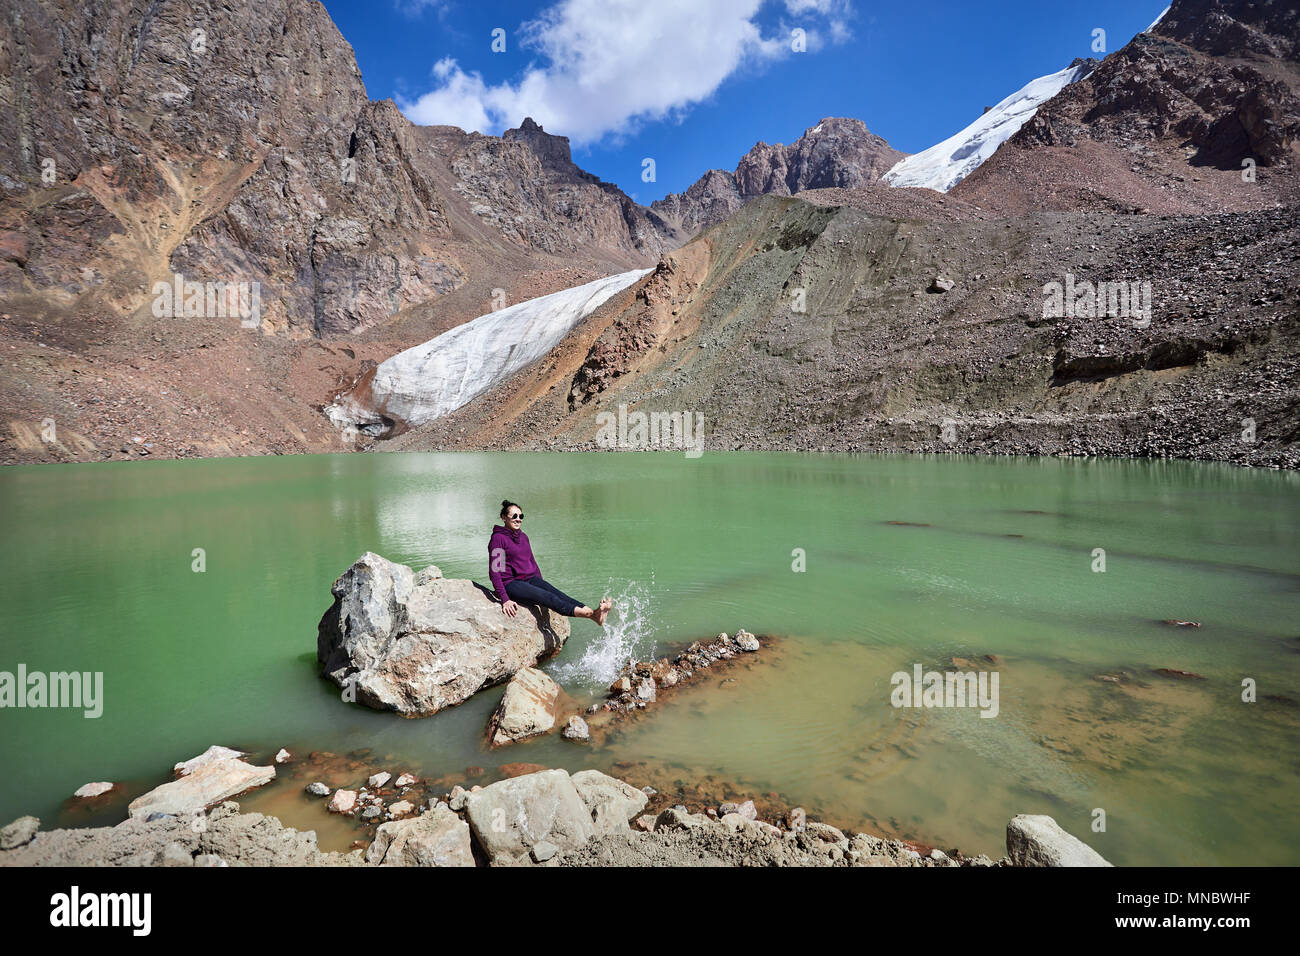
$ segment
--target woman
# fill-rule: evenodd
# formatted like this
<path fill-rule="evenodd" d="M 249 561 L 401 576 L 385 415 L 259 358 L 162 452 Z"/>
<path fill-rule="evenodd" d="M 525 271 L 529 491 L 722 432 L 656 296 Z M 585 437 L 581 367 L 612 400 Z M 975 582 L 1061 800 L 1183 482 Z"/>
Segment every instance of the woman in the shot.
<path fill-rule="evenodd" d="M 534 559 L 527 535 L 522 530 L 523 513 L 519 504 L 504 500 L 500 512 L 504 525 L 494 526 L 489 543 L 489 575 L 504 612 L 512 617 L 517 613 L 519 602 L 545 606 L 567 616 L 589 618 L 602 627 L 613 602 L 606 596 L 595 610 L 570 597 L 544 580 Z"/>

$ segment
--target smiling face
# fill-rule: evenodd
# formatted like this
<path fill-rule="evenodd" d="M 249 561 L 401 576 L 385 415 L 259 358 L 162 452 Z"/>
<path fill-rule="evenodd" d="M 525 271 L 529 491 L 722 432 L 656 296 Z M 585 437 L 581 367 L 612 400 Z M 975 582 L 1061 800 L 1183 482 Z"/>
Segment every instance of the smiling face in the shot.
<path fill-rule="evenodd" d="M 511 530 L 517 530 L 521 529 L 524 516 L 522 510 L 517 506 L 511 504 L 505 516 L 506 527 Z"/>

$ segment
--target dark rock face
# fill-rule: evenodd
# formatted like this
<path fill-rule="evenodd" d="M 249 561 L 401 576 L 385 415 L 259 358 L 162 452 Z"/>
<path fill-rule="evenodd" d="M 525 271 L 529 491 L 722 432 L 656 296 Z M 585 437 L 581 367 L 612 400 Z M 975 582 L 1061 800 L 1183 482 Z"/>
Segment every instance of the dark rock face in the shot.
<path fill-rule="evenodd" d="M 148 316 L 154 283 L 181 273 L 189 280 L 260 283 L 262 331 L 303 338 L 356 332 L 483 275 L 508 277 L 529 266 L 518 257 L 545 254 L 594 258 L 602 269 L 647 264 L 677 239 L 671 228 L 617 190 L 574 166 L 565 138 L 552 136 L 530 121 L 500 138 L 411 125 L 390 101 L 370 102 L 352 51 L 321 5 L 303 0 L 78 4 L 66 0 L 18 0 L 6 5 L 0 59 L 0 136 L 13 146 L 0 157 L 0 251 L 0 295 L 36 295 L 38 310 L 53 315 L 93 310 L 119 316 Z"/>
<path fill-rule="evenodd" d="M 741 159 L 734 173 L 711 169 L 684 193 L 671 194 L 650 207 L 689 235 L 725 219 L 749 199 L 761 195 L 792 195 L 805 190 L 824 188 L 853 188 L 876 182 L 904 155 L 867 129 L 864 123 L 854 118 L 825 118 L 791 145 L 758 143 Z"/>
<path fill-rule="evenodd" d="M 1069 86 L 1044 104 L 1004 147 L 951 193 L 967 201 L 1013 213 L 1035 208 L 1095 207 L 1164 213 L 1216 212 L 1260 208 L 1296 201 L 1298 192 L 1294 172 L 1300 153 L 1300 11 L 1294 4 L 1265 4 L 1242 0 L 1174 0 L 1170 10 L 1151 32 L 1138 35 L 1122 49 L 1107 57 L 1088 78 Z M 1242 189 L 1242 166 L 1253 164 L 1270 171 Z M 1008 205 L 1004 200 L 1017 191 L 1023 198 Z"/>

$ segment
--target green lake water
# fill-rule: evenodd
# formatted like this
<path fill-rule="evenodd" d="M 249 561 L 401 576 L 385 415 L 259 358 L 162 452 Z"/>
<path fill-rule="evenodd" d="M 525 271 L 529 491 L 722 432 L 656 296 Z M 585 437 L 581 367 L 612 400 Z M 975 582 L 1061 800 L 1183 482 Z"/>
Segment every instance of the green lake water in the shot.
<path fill-rule="evenodd" d="M 452 779 L 469 767 L 524 761 L 571 768 L 637 765 L 656 779 L 714 777 L 744 792 L 770 793 L 835 823 L 999 857 L 1006 823 L 1015 813 L 1048 813 L 1116 864 L 1300 864 L 1300 475 L 1193 463 L 777 454 L 500 454 L 314 456 L 9 467 L 0 471 L 0 671 L 103 671 L 104 711 L 2 709 L 0 818 L 35 813 L 47 825 L 123 819 L 126 800 L 166 779 L 170 765 L 218 743 L 254 752 L 370 749 L 384 768 Z M 407 720 L 345 704 L 315 668 L 316 627 L 333 581 L 362 551 L 486 582 L 486 541 L 503 496 L 519 501 L 543 576 L 589 604 L 609 592 L 620 606 L 606 632 L 583 620 L 546 670 L 583 703 L 608 683 L 621 661 L 742 627 L 777 641 L 730 677 L 683 689 L 598 748 L 547 738 L 487 752 L 482 730 L 501 688 L 426 720 Z M 890 674 L 982 654 L 997 655 L 1000 710 L 892 708 Z M 244 803 L 280 813 L 292 825 L 317 827 L 327 847 L 348 840 L 291 773 Z M 125 783 L 124 798 L 91 818 L 78 818 L 66 801 L 76 787 L 96 779 Z M 1152 673 L 1162 666 L 1197 673 L 1204 680 L 1175 680 Z M 1243 678 L 1257 682 L 1258 702 L 1242 702 Z M 194 548 L 204 549 L 206 571 L 192 570 Z M 1168 627 L 1165 618 L 1199 621 L 1201 628 Z M 1105 810 L 1105 832 L 1092 831 L 1096 809 Z"/>

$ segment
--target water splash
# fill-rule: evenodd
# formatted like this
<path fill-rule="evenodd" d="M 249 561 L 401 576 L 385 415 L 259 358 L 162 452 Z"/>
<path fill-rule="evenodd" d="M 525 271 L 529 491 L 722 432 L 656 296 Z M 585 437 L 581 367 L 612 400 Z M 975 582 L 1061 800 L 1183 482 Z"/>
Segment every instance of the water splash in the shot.
<path fill-rule="evenodd" d="M 647 659 L 654 656 L 654 626 L 650 610 L 651 604 L 649 588 L 637 582 L 627 582 L 620 593 L 614 596 L 614 606 L 606 620 L 604 629 L 587 644 L 580 658 L 557 665 L 552 672 L 553 677 L 566 685 L 581 687 L 592 691 L 604 689 L 616 679 L 620 670 L 631 659 Z"/>

